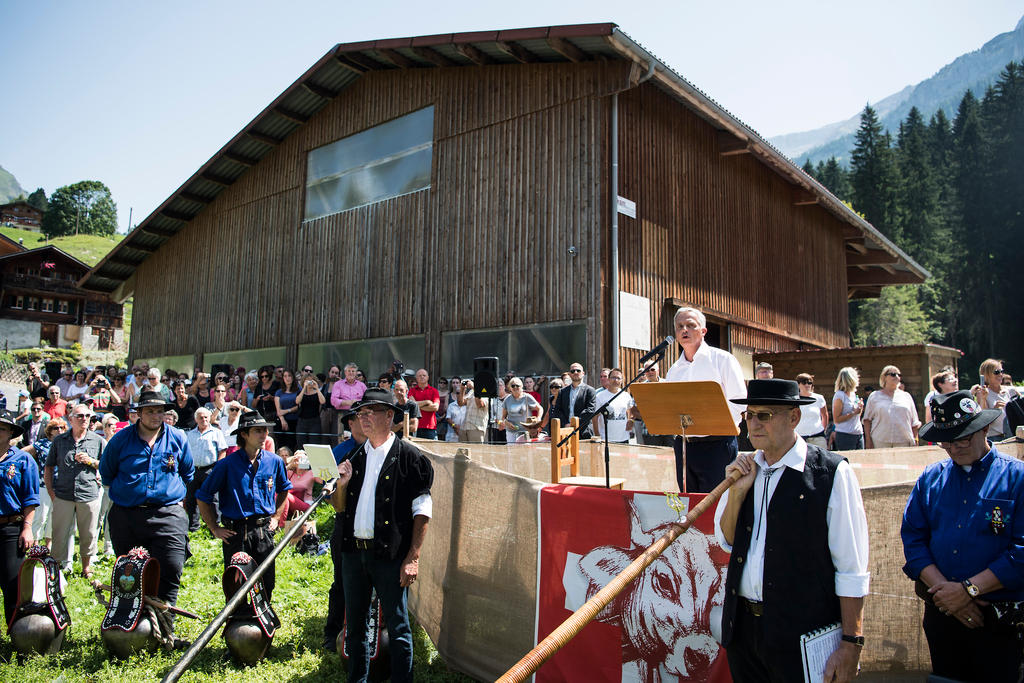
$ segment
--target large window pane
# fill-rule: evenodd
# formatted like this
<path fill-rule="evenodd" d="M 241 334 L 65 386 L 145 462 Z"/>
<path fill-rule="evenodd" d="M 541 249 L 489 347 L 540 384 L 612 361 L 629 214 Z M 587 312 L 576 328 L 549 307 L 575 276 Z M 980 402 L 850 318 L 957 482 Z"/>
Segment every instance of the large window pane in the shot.
<path fill-rule="evenodd" d="M 298 349 L 298 367 L 309 365 L 317 372 L 326 372 L 331 365 L 336 364 L 342 367 L 348 362 L 355 362 L 363 372 L 370 383 L 374 383 L 380 374 L 390 369 L 392 361 L 396 359 L 401 360 L 407 369 L 415 370 L 424 366 L 425 348 L 424 336 L 419 335 L 412 336 L 356 340 L 300 345 Z"/>
<path fill-rule="evenodd" d="M 582 322 L 563 322 L 512 328 L 451 332 L 442 334 L 442 376 L 473 376 L 473 358 L 483 356 L 497 356 L 499 374 L 504 375 L 509 369 L 520 375 L 554 375 L 565 371 L 572 362 L 586 362 L 586 325 Z"/>
<path fill-rule="evenodd" d="M 226 364 L 236 367 L 244 367 L 247 371 L 256 369 L 265 365 L 279 366 L 285 364 L 286 356 L 286 346 L 277 346 L 252 349 L 207 353 L 203 355 L 203 367 L 205 371 L 210 372 L 214 364 Z"/>
<path fill-rule="evenodd" d="M 313 150 L 308 154 L 305 220 L 312 219 L 427 188 L 430 184 L 433 132 L 433 107 L 428 107 Z"/>

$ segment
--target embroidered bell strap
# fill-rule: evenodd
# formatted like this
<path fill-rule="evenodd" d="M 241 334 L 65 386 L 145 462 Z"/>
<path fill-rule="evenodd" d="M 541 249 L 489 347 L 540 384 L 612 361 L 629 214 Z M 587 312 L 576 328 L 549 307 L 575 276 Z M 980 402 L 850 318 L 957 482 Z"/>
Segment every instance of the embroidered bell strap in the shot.
<path fill-rule="evenodd" d="M 47 547 L 38 545 L 30 547 L 19 570 L 18 579 L 18 599 L 8 630 L 15 619 L 25 615 L 39 613 L 48 615 L 53 619 L 56 629 L 61 632 L 71 624 L 71 617 L 65 601 L 59 563 L 50 555 Z M 41 596 L 45 601 L 38 600 Z"/>
<path fill-rule="evenodd" d="M 118 557 L 112 570 L 111 593 L 107 611 L 101 624 L 101 630 L 119 629 L 125 631 L 130 631 L 135 629 L 144 610 L 143 595 L 146 575 L 151 566 L 158 572 L 158 563 L 146 553 L 138 553 L 134 550 L 128 554 Z"/>
<path fill-rule="evenodd" d="M 245 605 L 240 604 L 232 618 L 242 618 L 251 617 L 255 619 L 266 636 L 272 638 L 281 624 L 280 620 L 267 597 L 262 577 L 254 583 L 248 593 Z M 231 599 L 235 594 L 249 579 L 258 566 L 254 559 L 245 552 L 240 551 L 233 555 L 229 565 L 225 570 L 222 583 L 226 601 Z"/>
<path fill-rule="evenodd" d="M 366 622 L 366 638 L 369 642 L 371 646 L 370 653 L 370 661 L 374 660 L 380 655 L 380 631 L 382 623 L 380 603 L 375 590 L 373 590 L 368 615 Z M 348 622 L 343 626 L 342 637 L 343 646 L 342 653 L 343 658 L 348 659 L 346 630 L 347 632 Z"/>

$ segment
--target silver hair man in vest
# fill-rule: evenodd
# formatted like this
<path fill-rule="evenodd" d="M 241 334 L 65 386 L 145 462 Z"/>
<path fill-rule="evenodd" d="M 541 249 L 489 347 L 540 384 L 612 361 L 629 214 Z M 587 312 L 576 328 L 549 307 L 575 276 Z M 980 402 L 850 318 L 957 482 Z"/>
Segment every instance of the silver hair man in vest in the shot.
<path fill-rule="evenodd" d="M 825 681 L 849 681 L 856 675 L 863 641 L 862 620 L 864 596 L 868 593 L 868 529 L 858 483 L 848 462 L 837 454 L 806 443 L 795 431 L 801 417 L 800 405 L 814 399 L 801 397 L 797 383 L 786 379 L 751 380 L 746 398 L 731 401 L 747 408 L 742 414 L 756 453 L 739 455 L 726 469 L 727 478 L 737 471 L 743 476 L 722 496 L 716 512 L 715 531 L 720 545 L 731 552 L 722 620 L 722 637 L 734 682 L 803 680 L 800 636 L 839 622 L 842 634 L 838 647 L 830 655 L 824 668 Z"/>

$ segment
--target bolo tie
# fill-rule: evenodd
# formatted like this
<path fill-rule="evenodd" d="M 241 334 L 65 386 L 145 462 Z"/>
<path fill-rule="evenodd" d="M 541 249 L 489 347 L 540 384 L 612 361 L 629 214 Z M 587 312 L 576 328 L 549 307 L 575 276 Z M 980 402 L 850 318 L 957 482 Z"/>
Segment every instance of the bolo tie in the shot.
<path fill-rule="evenodd" d="M 772 468 L 764 469 L 764 485 L 762 498 L 761 513 L 758 519 L 758 523 L 754 539 L 759 538 L 761 523 L 766 514 L 768 501 L 768 489 L 771 477 L 776 470 Z"/>

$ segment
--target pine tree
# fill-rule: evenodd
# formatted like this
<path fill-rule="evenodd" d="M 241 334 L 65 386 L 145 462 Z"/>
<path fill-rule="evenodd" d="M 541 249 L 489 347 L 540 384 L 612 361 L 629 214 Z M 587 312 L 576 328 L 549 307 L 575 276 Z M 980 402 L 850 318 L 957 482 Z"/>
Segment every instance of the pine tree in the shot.
<path fill-rule="evenodd" d="M 851 193 L 850 189 L 849 174 L 839 163 L 834 155 L 829 158 L 827 162 L 819 163 L 821 167 L 818 177 L 820 182 L 824 185 L 835 195 L 840 199 L 848 201 Z"/>
<path fill-rule="evenodd" d="M 899 189 L 897 195 L 896 212 L 899 228 L 900 246 L 926 268 L 933 269 L 938 261 L 936 252 L 946 246 L 936 243 L 940 232 L 938 186 L 934 178 L 928 143 L 928 130 L 918 108 L 912 107 L 906 119 L 901 123 L 896 150 L 896 165 L 899 177 Z"/>
<path fill-rule="evenodd" d="M 853 206 L 871 223 L 890 238 L 894 238 L 893 205 L 896 181 L 890 138 L 883 130 L 875 111 L 867 105 L 861 115 L 861 123 L 855 138 L 855 146 L 852 152 L 850 180 Z"/>

